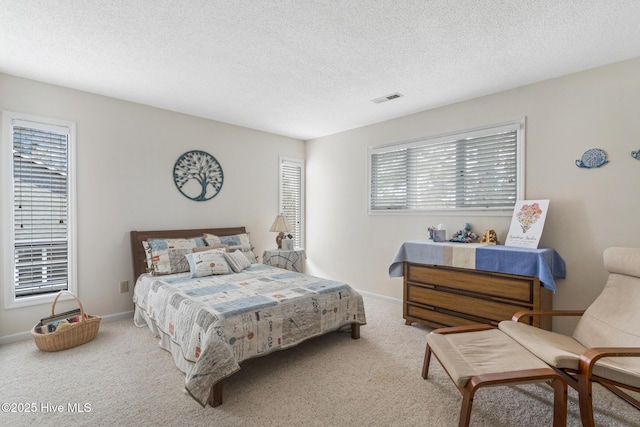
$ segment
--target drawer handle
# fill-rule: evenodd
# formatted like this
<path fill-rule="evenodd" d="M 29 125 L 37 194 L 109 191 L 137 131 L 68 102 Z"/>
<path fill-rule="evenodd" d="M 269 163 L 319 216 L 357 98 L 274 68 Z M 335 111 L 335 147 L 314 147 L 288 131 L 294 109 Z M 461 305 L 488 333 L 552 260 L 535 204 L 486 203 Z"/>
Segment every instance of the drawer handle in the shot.
<path fill-rule="evenodd" d="M 436 289 L 437 287 L 438 286 L 429 283 L 417 282 L 408 282 L 411 286 L 420 287 L 418 288 L 423 288 Z"/>

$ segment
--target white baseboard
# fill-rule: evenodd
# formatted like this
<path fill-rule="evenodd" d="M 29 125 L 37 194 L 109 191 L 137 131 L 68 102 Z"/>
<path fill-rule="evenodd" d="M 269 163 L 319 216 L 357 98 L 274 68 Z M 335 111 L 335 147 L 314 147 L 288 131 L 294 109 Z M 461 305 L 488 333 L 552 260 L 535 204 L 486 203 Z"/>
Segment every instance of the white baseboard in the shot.
<path fill-rule="evenodd" d="M 402 300 L 400 299 L 394 298 L 379 294 L 373 293 L 367 291 L 357 290 L 357 292 L 364 296 L 376 299 L 384 300 L 390 302 L 398 304 L 402 304 Z"/>
<path fill-rule="evenodd" d="M 0 345 L 6 345 L 12 343 L 29 339 L 32 339 L 31 331 L 27 331 L 6 336 L 0 338 Z M 133 318 L 134 311 L 130 311 L 103 316 L 101 322 L 111 322 L 128 318 Z"/>

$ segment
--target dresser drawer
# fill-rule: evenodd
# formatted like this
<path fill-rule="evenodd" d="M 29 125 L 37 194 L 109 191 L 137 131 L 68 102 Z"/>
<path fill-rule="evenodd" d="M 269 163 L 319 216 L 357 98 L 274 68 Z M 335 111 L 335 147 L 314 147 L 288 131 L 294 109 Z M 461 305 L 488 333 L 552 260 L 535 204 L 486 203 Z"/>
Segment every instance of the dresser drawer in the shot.
<path fill-rule="evenodd" d="M 442 292 L 438 290 L 411 284 L 407 284 L 407 302 L 413 302 L 434 307 L 437 309 L 467 314 L 467 315 L 495 321 L 507 320 L 511 318 L 515 312 L 526 309 L 530 309 L 532 306 L 517 306 L 512 303 L 507 303 L 495 301 L 487 299 L 480 299 L 454 293 Z"/>
<path fill-rule="evenodd" d="M 539 278 L 424 264 L 404 263 L 404 280 L 403 315 L 407 325 L 416 322 L 435 327 L 467 325 L 473 323 L 483 323 L 496 326 L 499 321 L 511 319 L 516 312 L 523 310 L 551 310 L 551 290 L 541 288 Z M 532 316 L 527 321 L 534 326 L 551 330 L 551 317 Z"/>
<path fill-rule="evenodd" d="M 528 277 L 479 272 L 470 269 L 461 274 L 460 270 L 454 270 L 441 267 L 422 265 L 408 264 L 407 269 L 406 281 L 432 285 L 453 290 L 491 296 L 495 298 L 502 298 L 526 304 L 533 304 L 534 292 L 534 286 L 540 286 L 538 281 Z"/>
<path fill-rule="evenodd" d="M 452 326 L 461 326 L 479 323 L 487 323 L 487 321 L 483 319 L 479 319 L 461 314 L 450 314 L 437 311 L 433 308 L 428 308 L 407 304 L 405 308 L 406 310 L 407 318 L 411 319 L 419 323 L 425 324 L 436 328 Z M 491 322 L 492 325 L 497 326 L 497 323 Z"/>

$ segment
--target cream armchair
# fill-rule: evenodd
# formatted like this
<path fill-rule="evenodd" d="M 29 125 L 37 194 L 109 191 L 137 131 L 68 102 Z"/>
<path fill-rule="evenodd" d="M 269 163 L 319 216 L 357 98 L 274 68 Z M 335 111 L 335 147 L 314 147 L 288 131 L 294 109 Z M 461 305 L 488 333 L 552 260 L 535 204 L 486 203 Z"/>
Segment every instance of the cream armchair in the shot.
<path fill-rule="evenodd" d="M 484 385 L 497 385 L 521 382 L 549 382 L 555 389 L 554 425 L 562 425 L 566 420 L 566 394 L 563 406 L 560 381 L 578 390 L 582 424 L 586 427 L 594 426 L 592 398 L 592 383 L 597 382 L 640 410 L 640 402 L 624 390 L 640 392 L 640 248 L 610 248 L 604 251 L 604 265 L 610 274 L 602 293 L 585 311 L 533 311 L 516 313 L 511 320 L 500 322 L 498 329 L 487 330 L 486 325 L 436 329 L 428 336 L 422 375 L 427 380 L 431 354 L 435 355 L 463 395 L 460 426 L 468 425 L 474 391 Z M 537 328 L 519 321 L 530 316 L 581 316 L 573 335 L 569 336 Z M 552 370 L 561 380 L 550 375 L 537 364 L 536 360 Z"/>
<path fill-rule="evenodd" d="M 610 248 L 604 251 L 604 265 L 610 274 L 603 290 L 596 300 L 584 311 L 518 312 L 511 321 L 504 321 L 499 324 L 499 329 L 564 376 L 566 383 L 578 391 L 581 417 L 583 426 L 593 426 L 592 383 L 597 382 L 640 410 L 640 402 L 622 389 L 640 392 L 640 248 Z M 572 337 L 532 327 L 518 321 L 532 315 L 582 315 Z"/>

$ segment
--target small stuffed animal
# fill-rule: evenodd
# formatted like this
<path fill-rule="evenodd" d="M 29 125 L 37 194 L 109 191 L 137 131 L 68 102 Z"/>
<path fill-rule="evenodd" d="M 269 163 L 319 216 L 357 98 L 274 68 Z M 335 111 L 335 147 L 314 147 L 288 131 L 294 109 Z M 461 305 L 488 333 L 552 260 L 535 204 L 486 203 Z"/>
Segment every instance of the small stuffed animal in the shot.
<path fill-rule="evenodd" d="M 486 230 L 483 235 L 481 241 L 481 243 L 491 245 L 495 245 L 499 244 L 497 233 L 493 230 Z"/>
<path fill-rule="evenodd" d="M 470 243 L 474 240 L 478 239 L 477 235 L 471 231 L 471 226 L 468 222 L 463 224 L 463 229 L 457 231 L 450 240 L 452 242 Z"/>

